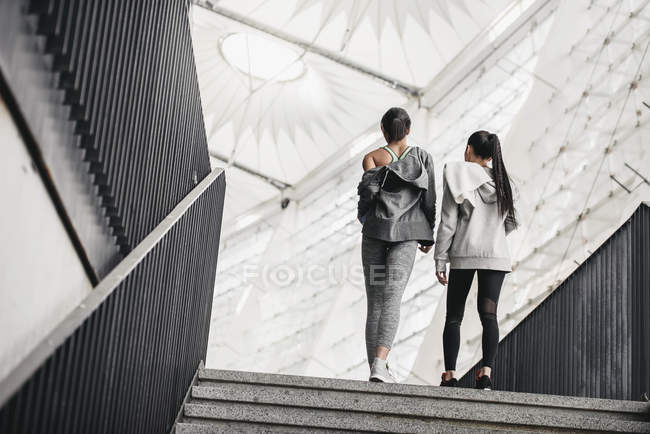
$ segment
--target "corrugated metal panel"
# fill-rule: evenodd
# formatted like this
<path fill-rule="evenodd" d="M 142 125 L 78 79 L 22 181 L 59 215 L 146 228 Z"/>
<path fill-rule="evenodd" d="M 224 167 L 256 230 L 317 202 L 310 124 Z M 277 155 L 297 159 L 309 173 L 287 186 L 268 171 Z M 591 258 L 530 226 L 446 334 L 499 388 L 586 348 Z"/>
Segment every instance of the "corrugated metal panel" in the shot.
<path fill-rule="evenodd" d="M 0 80 L 2 94 L 19 126 L 26 143 L 62 219 L 70 226 L 81 260 L 86 262 L 93 282 L 105 274 L 138 243 L 210 172 L 210 167 L 187 16 L 188 2 L 173 0 L 128 1 L 74 0 L 0 0 Z M 0 433 L 168 432 L 200 360 L 205 359 L 214 285 L 225 184 L 223 173 L 111 294 L 49 358 L 0 410 Z"/>
<path fill-rule="evenodd" d="M 0 433 L 168 433 L 200 361 L 205 358 L 209 328 L 226 178 L 222 173 L 146 257 L 122 282 L 101 305 L 22 387 L 0 411 Z"/>
<path fill-rule="evenodd" d="M 210 171 L 208 154 L 187 13 L 188 2 L 175 0 L 128 1 L 74 0 L 0 0 L 0 23 L 7 38 L 0 42 L 0 68 L 36 141 L 91 262 L 100 278 L 120 259 L 115 244 L 122 254 L 126 254 L 147 235 L 176 204 Z"/>
<path fill-rule="evenodd" d="M 643 392 L 650 392 L 650 208 L 642 204 L 627 222 L 525 319 L 501 341 L 492 375 L 496 389 L 514 391 L 631 400 L 639 400 Z M 480 361 L 459 381 L 463 387 L 474 387 L 474 376 Z"/>

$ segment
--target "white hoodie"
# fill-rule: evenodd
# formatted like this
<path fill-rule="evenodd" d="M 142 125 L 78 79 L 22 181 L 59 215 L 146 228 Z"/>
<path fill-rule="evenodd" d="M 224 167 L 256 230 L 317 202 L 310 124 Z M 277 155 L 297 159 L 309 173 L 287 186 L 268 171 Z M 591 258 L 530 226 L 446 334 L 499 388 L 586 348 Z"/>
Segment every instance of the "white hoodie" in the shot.
<path fill-rule="evenodd" d="M 443 173 L 443 194 L 440 224 L 437 233 L 434 256 L 437 271 L 446 271 L 446 264 L 450 263 L 451 269 L 485 269 L 511 271 L 511 259 L 505 236 L 517 227 L 516 220 L 506 219 L 507 215 L 499 215 L 495 185 L 492 176 L 492 169 L 478 164 L 464 161 L 446 163 Z"/>

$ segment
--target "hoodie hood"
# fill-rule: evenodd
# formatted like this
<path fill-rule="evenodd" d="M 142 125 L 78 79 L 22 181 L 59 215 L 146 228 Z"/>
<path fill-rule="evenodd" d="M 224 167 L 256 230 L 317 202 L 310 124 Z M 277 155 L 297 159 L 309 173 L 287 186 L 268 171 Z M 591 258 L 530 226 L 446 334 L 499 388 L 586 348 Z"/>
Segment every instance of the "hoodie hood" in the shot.
<path fill-rule="evenodd" d="M 463 162 L 450 162 L 445 165 L 443 175 L 445 181 L 456 203 L 461 204 L 466 200 L 473 202 L 475 196 L 473 192 L 481 187 L 485 186 L 483 189 L 488 197 L 491 190 L 496 198 L 496 192 L 493 180 L 486 169 L 475 163 L 461 161 Z"/>
<path fill-rule="evenodd" d="M 382 186 L 390 174 L 405 183 L 422 190 L 428 190 L 429 186 L 429 176 L 421 163 L 414 164 L 412 159 L 406 159 L 397 161 L 384 166 L 376 167 L 368 170 L 363 173 L 361 183 L 359 188 L 364 188 L 371 184 L 375 180 L 379 180 L 380 185 Z"/>
<path fill-rule="evenodd" d="M 427 190 L 429 185 L 429 178 L 427 173 L 422 164 L 415 165 L 407 160 L 400 160 L 385 166 L 386 170 L 392 173 L 403 182 L 423 190 Z"/>
<path fill-rule="evenodd" d="M 492 177 L 492 169 L 487 167 L 483 169 L 485 169 L 488 174 L 491 178 L 491 181 L 485 183 L 480 186 L 477 190 L 480 196 L 484 203 L 493 203 L 497 202 L 496 185 Z M 513 201 L 515 202 L 519 200 L 519 191 L 515 185 L 511 183 L 510 186 L 511 186 Z"/>
<path fill-rule="evenodd" d="M 492 180 L 481 185 L 477 190 L 480 196 L 484 203 L 493 203 L 497 201 L 496 186 L 494 181 Z"/>
<path fill-rule="evenodd" d="M 476 205 L 477 195 L 486 203 L 496 202 L 496 190 L 494 182 L 490 174 L 491 169 L 482 167 L 478 164 L 470 162 L 460 161 L 458 162 L 450 162 L 445 165 L 443 176 L 447 186 L 455 202 L 460 205 L 466 215 L 470 215 L 473 209 Z M 473 193 L 478 190 L 478 195 Z"/>

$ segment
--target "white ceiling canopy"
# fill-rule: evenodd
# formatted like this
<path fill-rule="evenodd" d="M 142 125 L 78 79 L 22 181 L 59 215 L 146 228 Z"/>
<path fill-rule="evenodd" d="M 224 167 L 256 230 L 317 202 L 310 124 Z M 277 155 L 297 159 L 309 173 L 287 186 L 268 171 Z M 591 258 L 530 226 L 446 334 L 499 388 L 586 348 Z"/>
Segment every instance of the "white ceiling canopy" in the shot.
<path fill-rule="evenodd" d="M 422 88 L 469 42 L 511 4 L 510 0 L 471 1 L 465 0 L 286 0 L 280 1 L 242 0 L 222 0 L 213 4 L 255 21 L 265 23 L 270 29 L 280 29 L 284 33 L 336 54 L 340 58 L 352 59 L 357 63 L 399 81 Z"/>
<path fill-rule="evenodd" d="M 474 38 L 500 15 L 511 9 L 512 0 L 473 2 L 471 10 L 466 1 L 366 0 L 266 0 L 198 1 L 192 11 L 192 30 L 196 61 L 210 151 L 217 164 L 244 169 L 233 172 L 231 181 L 241 184 L 260 184 L 259 191 L 251 195 L 230 195 L 224 222 L 233 222 L 241 213 L 282 194 L 275 189 L 268 189 L 269 179 L 280 181 L 272 184 L 281 189 L 298 183 L 319 166 L 338 153 L 345 153 L 358 137 L 377 125 L 380 117 L 387 108 L 417 101 L 424 86 Z"/>

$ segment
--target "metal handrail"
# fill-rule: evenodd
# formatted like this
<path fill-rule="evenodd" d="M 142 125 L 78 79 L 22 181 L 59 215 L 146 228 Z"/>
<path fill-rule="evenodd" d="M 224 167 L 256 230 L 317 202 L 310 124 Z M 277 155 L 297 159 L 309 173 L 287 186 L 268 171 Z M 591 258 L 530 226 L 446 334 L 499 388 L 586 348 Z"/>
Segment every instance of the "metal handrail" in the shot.
<path fill-rule="evenodd" d="M 8 400 L 34 373 L 77 329 L 115 290 L 119 285 L 163 238 L 189 209 L 192 205 L 210 186 L 223 172 L 223 168 L 215 168 L 183 198 L 165 218 L 88 294 L 76 308 L 72 311 L 25 357 L 23 362 L 0 381 L 0 409 Z"/>

